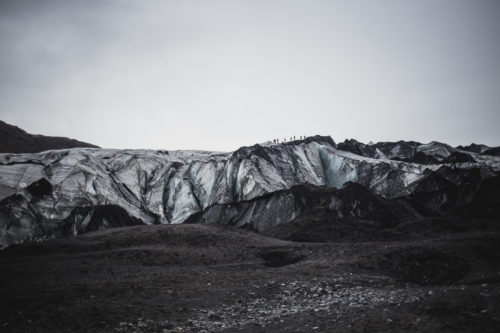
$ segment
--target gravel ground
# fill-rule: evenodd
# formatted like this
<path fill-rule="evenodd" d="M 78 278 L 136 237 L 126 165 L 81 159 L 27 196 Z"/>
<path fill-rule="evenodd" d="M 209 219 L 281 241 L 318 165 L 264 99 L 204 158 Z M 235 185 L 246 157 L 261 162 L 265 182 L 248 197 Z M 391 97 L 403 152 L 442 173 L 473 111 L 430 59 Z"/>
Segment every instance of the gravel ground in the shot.
<path fill-rule="evenodd" d="M 33 245 L 14 246 L 0 252 L 0 332 L 336 332 L 500 332 L 500 235 L 496 232 L 464 232 L 403 242 L 300 243 L 277 240 L 241 230 L 201 225 L 168 225 L 162 226 L 121 228 Z"/>

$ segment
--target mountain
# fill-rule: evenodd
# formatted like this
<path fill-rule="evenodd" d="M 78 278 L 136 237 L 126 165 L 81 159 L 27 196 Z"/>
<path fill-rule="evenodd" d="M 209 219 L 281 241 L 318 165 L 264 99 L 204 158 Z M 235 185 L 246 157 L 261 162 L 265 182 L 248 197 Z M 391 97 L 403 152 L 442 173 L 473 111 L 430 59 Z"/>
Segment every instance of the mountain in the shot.
<path fill-rule="evenodd" d="M 487 146 L 482 144 L 477 144 L 473 143 L 467 146 L 457 146 L 456 149 L 461 150 L 472 152 L 480 154 L 484 152 L 489 149 L 491 148 Z"/>
<path fill-rule="evenodd" d="M 471 152 L 473 152 L 478 154 L 496 156 L 500 156 L 500 147 L 491 147 L 481 144 L 476 144 L 472 143 L 471 145 L 467 146 L 457 146 L 456 149 Z"/>
<path fill-rule="evenodd" d="M 381 142 L 368 145 L 357 141 L 354 139 L 350 139 L 338 144 L 337 149 L 351 152 L 362 156 L 380 159 L 393 159 L 413 162 L 412 158 L 420 159 L 424 156 L 431 157 L 430 161 L 426 160 L 424 164 L 431 164 L 436 160 L 439 162 L 444 160 L 457 150 L 446 144 L 434 141 L 427 144 L 423 144 L 415 141 Z"/>
<path fill-rule="evenodd" d="M 354 139 L 346 139 L 345 141 L 337 144 L 336 148 L 340 150 L 351 152 L 355 154 L 367 157 L 379 159 L 389 159 L 427 165 L 438 164 L 463 163 L 471 163 L 478 162 L 487 164 L 490 159 L 488 156 L 500 156 L 500 147 L 490 147 L 480 144 L 472 144 L 468 146 L 458 146 L 454 148 L 449 145 L 435 141 L 425 144 L 413 141 L 381 142 L 370 144 L 365 144 Z"/>
<path fill-rule="evenodd" d="M 500 147 L 493 147 L 495 148 L 490 148 L 486 150 L 481 154 L 485 155 L 500 156 Z"/>
<path fill-rule="evenodd" d="M 241 148 L 233 152 L 129 150 L 77 148 L 27 154 L 0 154 L 0 245 L 5 246 L 13 243 L 69 235 L 125 225 L 182 223 L 200 216 L 211 223 L 232 224 L 259 231 L 287 224 L 301 218 L 314 219 L 315 208 L 330 216 L 350 216 L 358 220 L 366 220 L 375 213 L 398 223 L 409 218 L 456 213 L 471 202 L 483 181 L 496 176 L 500 168 L 500 157 L 481 155 L 472 152 L 460 151 L 447 145 L 435 142 L 425 145 L 412 142 L 380 143 L 366 146 L 353 140 L 337 145 L 330 137 L 316 136 L 283 144 L 268 143 Z M 439 162 L 426 164 L 403 161 L 416 156 L 419 152 Z"/>
<path fill-rule="evenodd" d="M 62 137 L 56 137 L 30 134 L 15 126 L 6 123 L 0 120 L 0 153 L 35 153 L 50 150 L 62 149 L 80 147 L 85 147 L 98 148 L 98 146 L 68 138 Z"/>

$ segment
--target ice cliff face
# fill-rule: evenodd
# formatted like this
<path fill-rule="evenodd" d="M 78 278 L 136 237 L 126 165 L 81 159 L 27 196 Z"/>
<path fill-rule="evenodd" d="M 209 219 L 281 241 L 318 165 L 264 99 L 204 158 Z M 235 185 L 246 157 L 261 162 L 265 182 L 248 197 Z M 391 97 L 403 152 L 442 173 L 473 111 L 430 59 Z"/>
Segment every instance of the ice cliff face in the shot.
<path fill-rule="evenodd" d="M 383 198 L 392 198 L 411 194 L 428 174 L 442 167 L 443 159 L 451 155 L 453 148 L 433 145 L 418 149 L 439 160 L 439 164 L 426 164 L 410 163 L 389 158 L 403 159 L 413 156 L 404 145 L 392 147 L 389 152 L 384 148 L 375 149 L 376 155 L 339 150 L 331 138 L 317 136 L 287 144 L 269 144 L 243 147 L 231 153 L 184 151 L 119 150 L 82 148 L 43 152 L 35 154 L 0 154 L 0 245 L 3 246 L 24 240 L 78 233 L 121 225 L 112 215 L 118 211 L 124 224 L 181 223 L 193 214 L 217 204 L 229 204 L 247 201 L 271 193 L 303 184 L 340 188 L 347 182 L 359 183 Z M 452 162 L 453 169 L 478 169 L 482 178 L 487 178 L 500 168 L 500 158 L 465 152 L 473 159 L 462 163 Z"/>

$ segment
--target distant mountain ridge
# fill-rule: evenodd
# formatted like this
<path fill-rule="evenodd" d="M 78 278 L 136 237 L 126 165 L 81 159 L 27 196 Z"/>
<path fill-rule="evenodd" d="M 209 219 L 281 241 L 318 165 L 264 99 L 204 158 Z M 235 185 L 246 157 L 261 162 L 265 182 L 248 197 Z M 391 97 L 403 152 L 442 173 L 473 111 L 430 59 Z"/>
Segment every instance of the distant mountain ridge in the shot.
<path fill-rule="evenodd" d="M 435 141 L 425 144 L 413 141 L 381 142 L 365 144 L 354 139 L 347 139 L 337 144 L 336 148 L 340 150 L 347 151 L 362 156 L 379 159 L 392 159 L 415 163 L 424 164 L 464 163 L 474 161 L 468 153 L 472 153 L 480 155 L 500 156 L 500 147 L 491 147 L 481 144 L 472 144 L 468 146 L 458 146 L 454 148 L 447 144 Z"/>
<path fill-rule="evenodd" d="M 49 150 L 83 147 L 92 148 L 100 148 L 95 145 L 64 137 L 59 137 L 39 135 L 30 134 L 16 126 L 4 122 L 0 120 L 0 153 L 36 153 Z"/>

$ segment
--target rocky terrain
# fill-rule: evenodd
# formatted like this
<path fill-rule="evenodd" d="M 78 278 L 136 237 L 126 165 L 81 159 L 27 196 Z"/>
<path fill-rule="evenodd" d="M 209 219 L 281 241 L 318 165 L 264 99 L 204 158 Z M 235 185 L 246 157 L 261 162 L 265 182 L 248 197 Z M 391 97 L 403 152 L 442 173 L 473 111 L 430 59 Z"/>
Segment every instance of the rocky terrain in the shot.
<path fill-rule="evenodd" d="M 498 221 L 486 219 L 455 220 L 437 219 L 420 224 L 410 224 L 390 230 L 399 240 L 383 241 L 343 240 L 332 242 L 290 242 L 267 237 L 240 229 L 209 225 L 189 224 L 127 227 L 87 233 L 78 237 L 40 243 L 11 246 L 0 252 L 0 330 L 7 332 L 356 332 L 497 332 L 500 327 L 500 237 Z"/>

